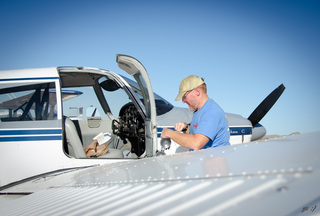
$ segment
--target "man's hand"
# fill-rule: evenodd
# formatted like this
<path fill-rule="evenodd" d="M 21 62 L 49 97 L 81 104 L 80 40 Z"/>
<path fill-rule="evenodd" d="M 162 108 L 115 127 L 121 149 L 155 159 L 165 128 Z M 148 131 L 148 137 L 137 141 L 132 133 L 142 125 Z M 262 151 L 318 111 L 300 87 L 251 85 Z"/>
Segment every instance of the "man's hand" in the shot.
<path fill-rule="evenodd" d="M 168 135 L 168 131 L 171 129 L 167 128 L 163 128 L 161 135 L 161 138 L 169 138 Z"/>
<path fill-rule="evenodd" d="M 180 132 L 184 130 L 188 127 L 188 124 L 183 122 L 179 122 L 177 123 L 176 123 L 174 127 L 176 131 Z"/>

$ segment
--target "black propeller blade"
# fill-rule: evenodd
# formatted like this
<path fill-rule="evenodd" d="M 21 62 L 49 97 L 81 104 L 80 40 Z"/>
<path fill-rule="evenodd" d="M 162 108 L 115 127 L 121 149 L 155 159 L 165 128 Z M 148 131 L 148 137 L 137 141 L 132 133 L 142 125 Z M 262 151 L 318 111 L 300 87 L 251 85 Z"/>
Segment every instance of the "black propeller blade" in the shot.
<path fill-rule="evenodd" d="M 285 89 L 285 86 L 282 84 L 279 86 L 264 99 L 259 105 L 251 114 L 248 118 L 249 122 L 250 120 L 254 128 L 257 124 L 266 114 L 272 107 L 276 102 L 281 95 Z"/>

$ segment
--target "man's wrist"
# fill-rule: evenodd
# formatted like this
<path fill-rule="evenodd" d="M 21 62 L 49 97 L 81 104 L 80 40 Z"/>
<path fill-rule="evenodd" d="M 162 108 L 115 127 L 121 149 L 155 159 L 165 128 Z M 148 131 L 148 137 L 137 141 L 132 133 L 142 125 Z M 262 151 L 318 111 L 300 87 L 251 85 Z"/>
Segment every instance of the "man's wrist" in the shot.
<path fill-rule="evenodd" d="M 188 125 L 182 130 L 182 132 L 186 132 L 187 131 L 190 124 L 186 124 Z"/>

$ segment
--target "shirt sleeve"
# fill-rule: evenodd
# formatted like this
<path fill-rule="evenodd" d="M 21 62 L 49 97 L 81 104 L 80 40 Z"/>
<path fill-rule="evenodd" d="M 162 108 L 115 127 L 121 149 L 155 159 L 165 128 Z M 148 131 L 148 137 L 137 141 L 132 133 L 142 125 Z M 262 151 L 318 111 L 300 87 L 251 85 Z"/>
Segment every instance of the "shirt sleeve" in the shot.
<path fill-rule="evenodd" d="M 211 140 L 213 140 L 215 136 L 216 136 L 218 132 L 218 128 L 220 120 L 218 115 L 213 112 L 208 111 L 203 113 L 202 114 L 199 119 L 199 120 L 195 133 L 198 133 L 206 136 Z"/>

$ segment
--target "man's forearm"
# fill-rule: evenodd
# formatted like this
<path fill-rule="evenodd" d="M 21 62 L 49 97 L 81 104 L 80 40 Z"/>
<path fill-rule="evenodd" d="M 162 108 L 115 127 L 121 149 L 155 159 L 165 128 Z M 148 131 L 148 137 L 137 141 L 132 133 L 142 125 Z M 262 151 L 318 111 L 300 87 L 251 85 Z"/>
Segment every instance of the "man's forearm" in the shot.
<path fill-rule="evenodd" d="M 209 139 L 205 136 L 200 134 L 196 134 L 180 133 L 176 131 L 170 130 L 172 129 L 165 128 L 163 132 L 164 137 L 170 138 L 171 139 L 175 142 L 184 147 L 190 149 L 198 150 L 202 148 L 208 141 Z"/>

